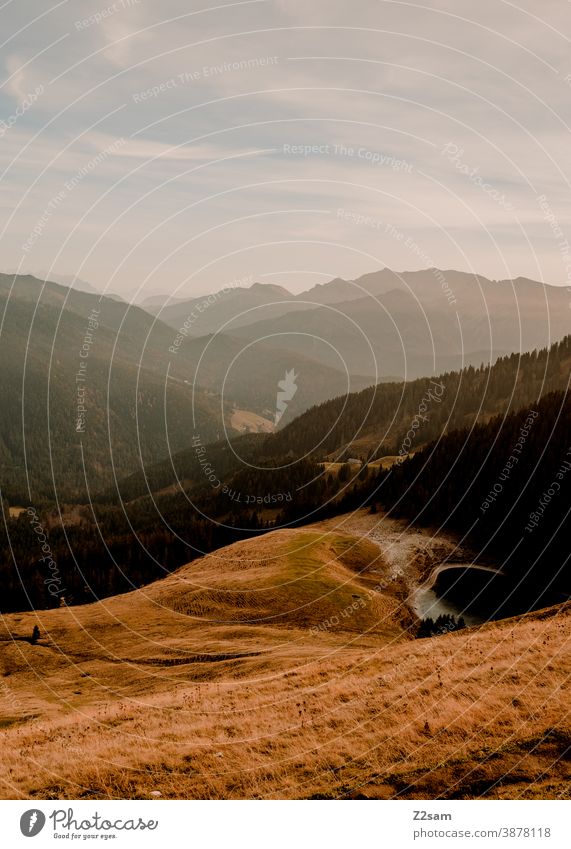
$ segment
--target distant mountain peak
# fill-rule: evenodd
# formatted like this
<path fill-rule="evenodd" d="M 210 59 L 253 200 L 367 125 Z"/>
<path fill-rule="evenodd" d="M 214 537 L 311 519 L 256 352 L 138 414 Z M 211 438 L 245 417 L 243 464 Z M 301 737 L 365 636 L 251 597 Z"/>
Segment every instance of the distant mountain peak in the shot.
<path fill-rule="evenodd" d="M 265 294 L 271 293 L 277 296 L 284 297 L 292 297 L 292 293 L 284 287 L 276 284 L 255 282 L 249 287 L 251 291 L 260 292 L 262 289 Z"/>

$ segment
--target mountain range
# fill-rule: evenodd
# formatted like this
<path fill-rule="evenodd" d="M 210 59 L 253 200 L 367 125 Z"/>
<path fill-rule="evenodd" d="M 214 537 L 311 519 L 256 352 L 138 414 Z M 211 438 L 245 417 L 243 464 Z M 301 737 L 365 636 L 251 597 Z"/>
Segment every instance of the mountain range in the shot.
<path fill-rule="evenodd" d="M 566 289 L 519 277 L 514 280 L 490 280 L 479 275 L 433 268 L 420 271 L 398 273 L 387 269 L 365 275 L 353 281 L 337 278 L 294 296 L 282 287 L 263 284 L 223 290 L 210 296 L 161 306 L 155 311 L 161 319 L 184 334 L 184 344 L 192 347 L 194 361 L 201 358 L 197 381 L 209 386 L 228 375 L 236 402 L 253 405 L 249 368 L 242 360 L 254 352 L 268 371 L 267 385 L 258 367 L 255 375 L 260 397 L 253 409 L 260 413 L 274 390 L 280 369 L 275 370 L 268 352 L 270 347 L 281 363 L 281 372 L 292 368 L 299 373 L 299 388 L 307 381 L 309 397 L 324 382 L 313 377 L 308 367 L 324 366 L 338 374 L 337 383 L 347 384 L 347 376 L 358 385 L 390 380 L 406 380 L 483 363 L 492 363 L 502 355 L 547 347 L 570 332 L 570 296 Z M 304 409 L 304 403 L 295 410 L 295 416 Z"/>
<path fill-rule="evenodd" d="M 6 413 L 0 427 L 0 458 L 4 466 L 3 494 L 12 501 L 35 497 L 73 501 L 81 494 L 103 492 L 113 483 L 188 448 L 196 432 L 206 442 L 234 435 L 250 425 L 236 424 L 235 410 L 257 414 L 282 431 L 307 410 L 337 397 L 348 416 L 346 401 L 367 387 L 383 384 L 374 409 L 388 403 L 379 419 L 384 421 L 411 380 L 449 373 L 470 365 L 479 368 L 511 353 L 545 349 L 569 332 L 569 295 L 565 289 L 522 278 L 496 281 L 463 272 L 432 270 L 399 273 L 386 269 L 350 281 L 337 278 L 296 295 L 270 283 L 228 287 L 215 294 L 153 307 L 155 315 L 126 302 L 27 276 L 0 275 L 0 349 Z M 287 401 L 277 417 L 278 387 L 288 373 L 293 381 Z M 356 450 L 366 454 L 374 448 L 378 427 Z M 349 430 L 329 446 L 333 452 L 352 442 Z M 314 428 L 300 432 L 300 445 Z M 335 434 L 341 430 L 335 417 Z"/>

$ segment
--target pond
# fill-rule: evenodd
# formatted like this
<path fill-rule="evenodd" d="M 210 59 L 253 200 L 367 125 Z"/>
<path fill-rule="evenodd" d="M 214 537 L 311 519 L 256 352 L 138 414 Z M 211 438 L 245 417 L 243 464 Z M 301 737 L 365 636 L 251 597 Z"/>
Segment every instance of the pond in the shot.
<path fill-rule="evenodd" d="M 506 580 L 502 572 L 494 568 L 475 564 L 457 563 L 445 563 L 436 568 L 431 574 L 428 580 L 414 591 L 412 601 L 413 610 L 419 618 L 431 617 L 435 620 L 440 614 L 453 614 L 456 618 L 463 617 L 467 625 L 475 625 L 510 614 L 505 612 Z"/>

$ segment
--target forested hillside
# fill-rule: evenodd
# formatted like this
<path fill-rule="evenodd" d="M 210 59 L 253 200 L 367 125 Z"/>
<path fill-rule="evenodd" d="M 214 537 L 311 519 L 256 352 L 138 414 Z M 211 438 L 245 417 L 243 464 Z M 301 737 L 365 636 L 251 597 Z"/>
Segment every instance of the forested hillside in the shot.
<path fill-rule="evenodd" d="M 485 421 L 491 417 L 536 402 L 544 393 L 567 388 L 571 366 L 571 335 L 549 348 L 525 354 L 502 357 L 491 366 L 469 367 L 462 371 L 443 374 L 433 379 L 424 378 L 406 383 L 385 383 L 317 405 L 274 434 L 248 435 L 234 439 L 231 446 L 225 441 L 208 446 L 208 459 L 217 470 L 219 477 L 225 478 L 256 458 L 265 461 L 311 455 L 315 460 L 358 458 L 367 461 L 387 455 L 412 452 L 444 433 L 470 426 L 476 421 Z M 118 483 L 121 498 L 129 500 L 171 485 L 178 480 L 186 485 L 198 483 L 203 476 L 200 458 L 195 448 L 189 448 Z M 106 493 L 106 500 L 117 498 L 112 489 Z M 208 441 L 201 433 L 202 445 Z"/>
<path fill-rule="evenodd" d="M 520 408 L 539 399 L 544 393 L 567 388 L 571 366 L 571 335 L 566 337 L 549 348 L 520 355 L 514 354 L 503 357 L 491 365 L 470 366 L 459 372 L 447 372 L 432 379 L 423 378 L 403 384 L 399 383 L 380 384 L 352 395 L 331 400 L 313 408 L 266 441 L 264 449 L 277 456 L 286 454 L 291 450 L 299 453 L 308 452 L 325 455 L 347 453 L 369 459 L 379 456 L 398 453 L 401 448 L 412 450 L 448 431 L 469 426 L 475 421 Z M 407 436 L 416 417 L 415 436 L 407 442 Z"/>
<path fill-rule="evenodd" d="M 542 606 L 567 598 L 571 593 L 571 569 L 569 561 L 569 542 L 571 532 L 571 398 L 564 392 L 552 392 L 533 404 L 507 416 L 500 415 L 469 430 L 458 430 L 446 435 L 403 462 L 371 478 L 344 501 L 345 508 L 363 503 L 377 504 L 388 510 L 390 515 L 405 517 L 417 524 L 447 528 L 462 533 L 478 559 L 492 559 L 508 576 L 508 605 L 517 609 Z M 502 600 L 498 598 L 498 609 L 502 609 Z"/>
<path fill-rule="evenodd" d="M 44 284 L 35 278 L 0 275 L 0 354 L 3 408 L 0 429 L 0 462 L 2 466 L 2 495 L 14 505 L 38 500 L 87 501 L 87 496 L 146 463 L 151 463 L 189 444 L 193 424 L 210 440 L 222 433 L 221 402 L 210 393 L 196 391 L 192 400 L 191 388 L 183 382 L 187 372 L 183 361 L 174 361 L 167 381 L 173 332 L 139 309 L 117 301 L 71 290 L 53 283 Z"/>
<path fill-rule="evenodd" d="M 280 469 L 243 467 L 236 473 L 228 473 L 219 486 L 213 486 L 203 474 L 183 491 L 179 489 L 151 495 L 120 506 L 98 505 L 68 508 L 46 506 L 42 509 L 29 508 L 16 517 L 10 516 L 7 503 L 0 527 L 0 579 L 3 589 L 2 610 L 43 609 L 58 606 L 63 598 L 67 604 L 85 603 L 126 591 L 150 582 L 205 553 L 266 530 L 287 520 L 305 519 L 338 491 L 335 481 L 322 475 L 320 467 L 307 460 Z"/>

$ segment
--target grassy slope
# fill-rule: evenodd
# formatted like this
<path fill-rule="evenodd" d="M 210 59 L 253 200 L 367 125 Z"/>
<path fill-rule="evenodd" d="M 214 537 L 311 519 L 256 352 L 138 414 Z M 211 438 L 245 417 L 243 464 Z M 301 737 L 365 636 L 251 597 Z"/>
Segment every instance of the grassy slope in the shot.
<path fill-rule="evenodd" d="M 3 797 L 61 798 L 148 797 L 153 790 L 172 798 L 356 796 L 381 797 L 546 797 L 569 796 L 569 745 L 571 739 L 566 686 L 570 672 L 571 605 L 430 640 L 412 640 L 404 579 L 394 574 L 394 563 L 401 564 L 408 578 L 425 573 L 430 558 L 438 559 L 450 541 L 424 533 L 407 534 L 404 524 L 361 513 L 299 530 L 279 531 L 223 549 L 142 590 L 84 607 L 3 617 L 0 694 L 0 792 Z M 29 636 L 36 620 L 43 634 L 37 646 L 16 638 Z M 361 534 L 368 530 L 383 541 L 381 549 Z"/>

